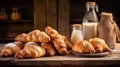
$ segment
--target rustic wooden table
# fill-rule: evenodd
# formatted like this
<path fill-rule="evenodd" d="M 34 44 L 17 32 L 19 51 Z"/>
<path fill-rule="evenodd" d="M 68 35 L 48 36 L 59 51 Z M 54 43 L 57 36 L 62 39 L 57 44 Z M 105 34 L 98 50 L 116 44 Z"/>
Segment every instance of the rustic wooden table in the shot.
<path fill-rule="evenodd" d="M 61 56 L 55 56 L 49 57 L 45 56 L 43 57 L 32 59 L 17 59 L 13 57 L 8 57 L 6 58 L 0 57 L 0 65 L 120 65 L 120 53 L 112 53 L 114 54 L 110 54 L 106 56 L 102 57 L 83 57 L 71 55 Z M 117 44 L 116 49 L 116 50 L 120 50 L 120 44 Z M 0 44 L 1 45 L 0 50 L 2 49 L 4 44 Z"/>

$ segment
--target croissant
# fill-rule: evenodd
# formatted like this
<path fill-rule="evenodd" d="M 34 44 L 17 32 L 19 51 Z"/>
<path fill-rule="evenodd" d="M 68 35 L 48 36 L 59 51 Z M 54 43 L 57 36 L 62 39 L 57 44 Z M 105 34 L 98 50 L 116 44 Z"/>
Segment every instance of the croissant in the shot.
<path fill-rule="evenodd" d="M 67 49 L 72 49 L 72 45 L 73 46 L 71 42 L 70 43 L 70 39 L 69 41 L 66 36 L 62 36 L 64 40 L 67 47 Z"/>
<path fill-rule="evenodd" d="M 111 50 L 107 45 L 103 39 L 99 38 L 93 38 L 88 41 L 93 45 L 93 46 L 97 53 L 101 53 L 105 51 L 110 51 L 111 53 Z"/>
<path fill-rule="evenodd" d="M 1 51 L 0 55 L 6 57 L 10 56 L 14 56 L 16 52 L 17 52 L 23 48 L 24 46 L 24 44 L 20 42 L 12 42 L 14 43 L 9 43 L 5 45 Z"/>
<path fill-rule="evenodd" d="M 58 52 L 62 55 L 64 54 L 68 54 L 67 47 L 63 38 L 61 35 L 57 35 L 56 37 L 58 38 L 54 39 L 53 43 Z"/>
<path fill-rule="evenodd" d="M 39 42 L 42 42 L 47 43 L 45 42 L 50 42 L 51 39 L 50 38 L 45 32 L 41 32 L 38 37 Z"/>
<path fill-rule="evenodd" d="M 46 51 L 46 55 L 50 56 L 54 56 L 56 54 L 56 50 L 52 43 L 41 43 L 41 47 L 43 47 Z"/>
<path fill-rule="evenodd" d="M 95 53 L 95 49 L 94 48 L 91 44 L 92 43 L 87 42 L 89 41 L 83 40 L 79 40 L 77 41 L 76 41 L 72 48 L 72 51 L 77 52 L 82 54 L 83 53 Z"/>
<path fill-rule="evenodd" d="M 15 41 L 26 42 L 28 42 L 27 38 L 26 40 L 26 35 L 28 34 L 24 33 L 21 33 L 23 34 L 18 35 L 15 37 Z"/>
<path fill-rule="evenodd" d="M 51 38 L 55 39 L 58 34 L 59 34 L 56 30 L 49 26 L 45 28 L 45 31 Z"/>
<path fill-rule="evenodd" d="M 50 42 L 51 39 L 50 38 L 44 31 L 36 30 L 34 30 L 32 31 L 27 34 L 24 33 L 19 35 L 15 37 L 15 41 L 26 42 L 32 42 L 30 41 L 35 42 Z"/>
<path fill-rule="evenodd" d="M 67 47 L 65 42 L 62 36 L 62 35 L 59 34 L 56 30 L 51 27 L 49 27 L 49 26 L 45 28 L 45 32 L 51 37 L 52 42 L 59 53 L 63 55 L 64 54 L 68 54 Z"/>
<path fill-rule="evenodd" d="M 22 50 L 18 51 L 15 55 L 15 57 L 19 59 L 26 58 L 37 58 L 45 55 L 46 54 L 46 50 L 45 52 L 44 48 L 40 47 L 37 43 L 33 42 L 27 42 L 25 45 L 25 46 Z"/>
<path fill-rule="evenodd" d="M 30 32 L 29 32 L 26 37 L 26 38 L 30 43 L 30 41 L 39 42 L 38 36 L 40 35 L 41 31 L 39 30 L 34 30 Z"/>

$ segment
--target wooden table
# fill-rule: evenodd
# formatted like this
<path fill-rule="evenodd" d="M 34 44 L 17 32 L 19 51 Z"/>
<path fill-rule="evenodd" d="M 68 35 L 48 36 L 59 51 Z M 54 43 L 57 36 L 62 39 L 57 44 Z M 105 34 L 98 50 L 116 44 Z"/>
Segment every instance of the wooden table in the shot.
<path fill-rule="evenodd" d="M 71 55 L 61 56 L 56 56 L 48 57 L 46 56 L 38 58 L 32 59 L 17 59 L 13 57 L 8 57 L 6 58 L 0 57 L 0 65 L 120 65 L 120 54 L 109 54 L 109 55 L 102 57 L 79 57 Z M 117 44 L 116 49 L 116 50 L 120 50 L 120 44 Z M 4 45 L 5 44 L 1 44 L 1 49 L 0 47 L 0 51 L 3 46 L 2 45 Z"/>

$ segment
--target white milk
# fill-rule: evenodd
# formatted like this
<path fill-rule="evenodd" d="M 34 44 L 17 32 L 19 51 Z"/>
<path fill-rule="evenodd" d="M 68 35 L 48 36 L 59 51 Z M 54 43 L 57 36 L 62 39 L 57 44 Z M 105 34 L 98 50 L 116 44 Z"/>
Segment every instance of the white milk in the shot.
<path fill-rule="evenodd" d="M 78 40 L 83 40 L 83 32 L 81 24 L 73 24 L 72 27 L 73 27 L 72 30 L 73 28 L 71 36 L 71 41 L 73 44 Z"/>
<path fill-rule="evenodd" d="M 75 30 L 72 32 L 71 39 L 71 40 L 73 44 L 78 40 L 83 40 L 83 31 L 79 30 Z"/>
<path fill-rule="evenodd" d="M 98 23 L 96 22 L 93 23 L 93 22 L 89 23 L 83 23 L 83 27 L 84 39 L 87 40 L 91 38 L 93 38 L 97 37 L 97 27 Z"/>

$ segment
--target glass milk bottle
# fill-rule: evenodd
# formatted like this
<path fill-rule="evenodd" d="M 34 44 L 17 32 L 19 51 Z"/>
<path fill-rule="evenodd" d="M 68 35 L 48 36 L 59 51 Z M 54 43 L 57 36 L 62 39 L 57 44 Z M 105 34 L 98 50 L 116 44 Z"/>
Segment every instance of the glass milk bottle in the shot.
<path fill-rule="evenodd" d="M 98 11 L 98 7 L 96 3 L 94 2 L 86 2 L 86 7 L 87 9 L 83 19 L 82 25 L 83 23 L 83 25 L 84 39 L 87 40 L 91 38 L 93 38 L 97 37 L 97 30 L 98 20 L 95 10 L 95 8 L 97 12 Z"/>
<path fill-rule="evenodd" d="M 73 24 L 72 27 L 71 40 L 71 41 L 73 44 L 78 40 L 83 40 L 83 34 L 82 25 L 80 24 Z"/>

